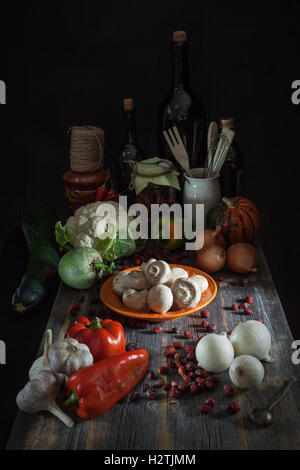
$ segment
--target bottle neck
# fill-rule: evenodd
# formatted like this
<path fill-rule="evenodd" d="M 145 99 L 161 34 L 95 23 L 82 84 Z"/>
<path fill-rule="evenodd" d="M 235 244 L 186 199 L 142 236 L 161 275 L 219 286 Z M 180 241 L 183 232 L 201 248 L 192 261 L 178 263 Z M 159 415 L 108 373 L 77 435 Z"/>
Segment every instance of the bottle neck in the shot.
<path fill-rule="evenodd" d="M 135 110 L 124 110 L 125 125 L 126 139 L 127 143 L 131 144 L 135 144 L 136 142 L 135 118 L 134 111 Z"/>
<path fill-rule="evenodd" d="M 187 46 L 187 42 L 185 41 L 183 42 L 174 42 L 173 45 L 173 85 L 174 89 L 179 88 L 177 87 L 183 86 L 184 88 L 188 88 L 188 69 Z"/>

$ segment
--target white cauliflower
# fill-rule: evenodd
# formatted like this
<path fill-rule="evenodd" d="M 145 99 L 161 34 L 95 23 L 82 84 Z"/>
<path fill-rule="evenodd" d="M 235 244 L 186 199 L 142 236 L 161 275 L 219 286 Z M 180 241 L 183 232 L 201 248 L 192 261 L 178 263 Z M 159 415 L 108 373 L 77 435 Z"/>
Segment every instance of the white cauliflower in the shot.
<path fill-rule="evenodd" d="M 123 208 L 116 202 L 111 201 L 107 202 L 94 202 L 81 207 L 76 211 L 74 215 L 67 220 L 66 226 L 66 230 L 71 243 L 76 248 L 84 246 L 95 248 L 96 245 L 99 239 L 107 236 L 107 232 L 109 232 L 113 238 L 119 228 L 119 213 L 129 225 L 131 219 Z"/>

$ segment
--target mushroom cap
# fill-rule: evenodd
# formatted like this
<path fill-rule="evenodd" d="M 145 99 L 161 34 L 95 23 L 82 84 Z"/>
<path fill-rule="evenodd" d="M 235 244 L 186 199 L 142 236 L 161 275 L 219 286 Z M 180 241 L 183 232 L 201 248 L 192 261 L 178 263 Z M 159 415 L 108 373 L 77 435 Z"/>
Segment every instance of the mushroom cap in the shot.
<path fill-rule="evenodd" d="M 127 271 L 119 273 L 113 280 L 112 287 L 112 288 L 115 293 L 120 296 L 122 296 L 125 290 L 127 289 L 125 280 L 129 273 L 128 271 Z"/>
<path fill-rule="evenodd" d="M 149 264 L 146 269 L 145 273 L 147 280 L 150 285 L 164 284 L 167 283 L 171 275 L 171 270 L 169 266 L 165 261 L 159 260 Z"/>
<path fill-rule="evenodd" d="M 157 313 L 165 313 L 170 310 L 173 304 L 173 297 L 172 290 L 167 286 L 163 284 L 157 284 L 150 289 L 148 293 L 147 301 L 149 309 Z"/>
<path fill-rule="evenodd" d="M 173 285 L 176 279 L 180 278 L 184 278 L 187 279 L 188 277 L 188 272 L 182 268 L 176 267 L 175 267 L 171 269 L 171 275 L 169 279 L 166 284 L 170 287 L 172 288 Z"/>
<path fill-rule="evenodd" d="M 127 288 L 132 288 L 137 290 L 141 290 L 145 289 L 149 287 L 149 283 L 147 281 L 144 271 L 136 270 L 134 270 L 129 272 L 127 277 L 125 281 Z"/>
<path fill-rule="evenodd" d="M 139 311 L 143 311 L 147 310 L 147 298 L 148 290 L 146 289 L 139 291 L 138 291 L 134 289 L 126 289 L 122 297 L 122 300 L 125 306 L 133 310 Z"/>
<path fill-rule="evenodd" d="M 148 265 L 149 265 L 153 262 L 157 261 L 157 260 L 153 258 L 149 258 L 151 259 L 148 259 L 148 261 L 142 263 L 141 266 L 141 270 L 145 272 L 146 269 Z"/>
<path fill-rule="evenodd" d="M 199 303 L 201 296 L 201 291 L 196 281 L 189 278 L 190 279 L 178 278 L 174 283 L 172 289 L 175 304 L 177 308 L 182 309 L 191 308 L 195 306 Z"/>
<path fill-rule="evenodd" d="M 196 281 L 201 291 L 201 293 L 205 291 L 208 288 L 209 284 L 207 280 L 204 276 L 200 275 L 193 275 L 188 279 Z"/>

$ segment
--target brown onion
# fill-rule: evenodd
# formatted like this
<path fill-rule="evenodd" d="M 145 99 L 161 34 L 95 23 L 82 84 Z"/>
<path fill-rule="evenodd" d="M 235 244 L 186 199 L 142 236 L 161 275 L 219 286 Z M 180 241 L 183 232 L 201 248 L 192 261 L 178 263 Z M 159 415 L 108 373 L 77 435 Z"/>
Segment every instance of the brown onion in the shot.
<path fill-rule="evenodd" d="M 226 253 L 223 247 L 219 245 L 210 245 L 197 252 L 196 259 L 197 264 L 199 268 L 209 273 L 214 273 L 222 269 L 226 262 Z"/>
<path fill-rule="evenodd" d="M 202 232 L 197 236 L 196 245 L 197 246 L 198 239 L 200 244 L 200 236 L 204 235 L 203 236 L 203 245 L 201 249 L 203 249 L 209 246 L 216 244 L 224 248 L 225 248 L 226 244 L 225 238 L 221 232 L 222 228 L 221 225 L 217 225 L 215 229 L 207 229 Z"/>
<path fill-rule="evenodd" d="M 230 246 L 227 252 L 227 263 L 229 268 L 233 271 L 237 273 L 243 273 L 256 272 L 257 270 L 258 254 L 255 248 L 250 244 L 239 242 Z"/>

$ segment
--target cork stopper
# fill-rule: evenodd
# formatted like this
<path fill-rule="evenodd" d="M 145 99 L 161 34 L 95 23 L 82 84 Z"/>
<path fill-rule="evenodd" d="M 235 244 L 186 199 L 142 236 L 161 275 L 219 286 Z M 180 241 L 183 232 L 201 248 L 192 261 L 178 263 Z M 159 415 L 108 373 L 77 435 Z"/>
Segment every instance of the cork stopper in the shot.
<path fill-rule="evenodd" d="M 173 34 L 173 42 L 183 42 L 187 40 L 187 35 L 186 31 L 175 31 Z"/>
<path fill-rule="evenodd" d="M 219 120 L 219 125 L 221 128 L 225 128 L 234 129 L 234 118 L 232 117 L 221 117 Z"/>
<path fill-rule="evenodd" d="M 129 111 L 133 110 L 134 106 L 133 101 L 133 99 L 129 98 L 123 100 L 124 110 Z"/>

